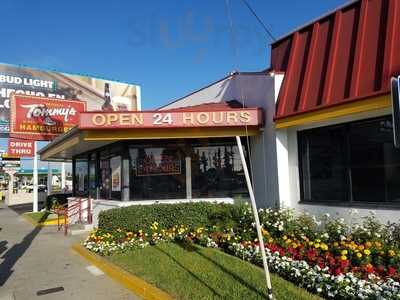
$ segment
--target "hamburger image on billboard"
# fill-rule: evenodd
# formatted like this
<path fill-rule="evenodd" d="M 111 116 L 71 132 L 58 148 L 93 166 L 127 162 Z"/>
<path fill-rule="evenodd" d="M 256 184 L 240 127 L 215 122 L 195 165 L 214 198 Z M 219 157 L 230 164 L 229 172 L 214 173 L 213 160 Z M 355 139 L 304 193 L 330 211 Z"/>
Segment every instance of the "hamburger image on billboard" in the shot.
<path fill-rule="evenodd" d="M 140 87 L 136 85 L 107 80 L 93 77 L 41 70 L 4 64 L 0 64 L 0 135 L 8 137 L 10 121 L 10 103 L 12 95 L 23 95 L 56 99 L 59 100 L 79 100 L 85 102 L 86 107 L 86 111 L 115 111 L 140 110 Z"/>

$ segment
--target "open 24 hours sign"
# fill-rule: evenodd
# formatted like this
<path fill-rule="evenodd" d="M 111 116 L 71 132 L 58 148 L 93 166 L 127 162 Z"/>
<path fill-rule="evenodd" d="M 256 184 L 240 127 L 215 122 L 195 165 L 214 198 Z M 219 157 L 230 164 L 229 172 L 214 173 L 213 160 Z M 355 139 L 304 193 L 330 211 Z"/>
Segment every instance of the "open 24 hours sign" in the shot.
<path fill-rule="evenodd" d="M 79 114 L 85 110 L 85 102 L 77 100 L 61 100 L 50 98 L 21 95 L 14 95 L 11 97 L 10 116 L 11 121 L 10 132 L 10 136 L 16 138 L 28 138 L 32 140 L 42 140 L 46 141 L 54 139 L 55 137 L 68 131 L 79 123 Z"/>

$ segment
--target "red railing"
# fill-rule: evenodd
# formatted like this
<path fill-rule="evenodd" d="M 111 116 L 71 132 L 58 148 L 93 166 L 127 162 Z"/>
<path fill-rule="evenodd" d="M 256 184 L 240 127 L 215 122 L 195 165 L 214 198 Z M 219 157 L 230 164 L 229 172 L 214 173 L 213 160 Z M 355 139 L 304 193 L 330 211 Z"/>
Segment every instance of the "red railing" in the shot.
<path fill-rule="evenodd" d="M 87 215 L 86 220 L 88 224 L 92 224 L 92 209 L 91 205 L 92 203 L 91 198 L 75 198 L 67 201 L 69 202 L 65 204 L 56 208 L 54 211 L 57 215 L 58 219 L 58 230 L 59 232 L 63 226 L 64 228 L 64 234 L 66 235 L 68 234 L 69 220 L 74 216 L 78 215 L 78 222 L 83 224 L 83 213 L 87 210 Z M 61 218 L 64 218 L 64 222 L 61 222 Z M 83 207 L 84 205 L 87 201 L 86 207 Z"/>

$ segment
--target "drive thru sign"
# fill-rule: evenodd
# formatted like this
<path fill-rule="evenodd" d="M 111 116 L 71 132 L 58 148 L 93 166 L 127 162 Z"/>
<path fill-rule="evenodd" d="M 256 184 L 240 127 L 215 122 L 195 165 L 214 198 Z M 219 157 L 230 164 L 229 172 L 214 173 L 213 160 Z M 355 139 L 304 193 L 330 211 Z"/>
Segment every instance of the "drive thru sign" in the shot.
<path fill-rule="evenodd" d="M 34 141 L 28 140 L 17 139 L 13 138 L 9 138 L 8 147 L 8 154 L 12 156 L 21 157 L 33 157 L 34 155 Z"/>

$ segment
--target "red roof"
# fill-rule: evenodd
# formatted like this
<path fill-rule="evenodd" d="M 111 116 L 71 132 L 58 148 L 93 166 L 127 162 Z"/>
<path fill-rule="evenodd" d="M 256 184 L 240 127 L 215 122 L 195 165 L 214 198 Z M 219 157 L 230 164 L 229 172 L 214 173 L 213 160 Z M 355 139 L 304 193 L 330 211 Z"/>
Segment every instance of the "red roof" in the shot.
<path fill-rule="evenodd" d="M 279 94 L 276 112 L 276 118 L 281 118 L 369 97 L 390 92 L 390 76 L 400 74 L 400 0 L 361 0 L 356 1 L 325 16 L 277 41 L 272 44 L 271 65 L 272 70 L 285 72 L 285 78 Z"/>

